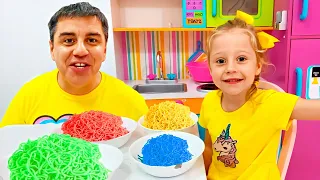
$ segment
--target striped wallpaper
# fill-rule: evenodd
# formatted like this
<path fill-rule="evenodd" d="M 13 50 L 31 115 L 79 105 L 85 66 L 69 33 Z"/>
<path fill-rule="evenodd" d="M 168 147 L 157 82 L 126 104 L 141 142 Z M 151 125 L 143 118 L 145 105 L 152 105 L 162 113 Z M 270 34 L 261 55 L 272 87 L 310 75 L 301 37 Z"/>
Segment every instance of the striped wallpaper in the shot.
<path fill-rule="evenodd" d="M 164 76 L 169 73 L 175 73 L 178 79 L 187 79 L 188 77 L 185 66 L 188 59 L 197 49 L 197 41 L 201 40 L 204 51 L 206 47 L 206 40 L 209 32 L 195 32 L 192 31 L 188 32 L 121 32 L 121 47 L 123 56 L 124 72 L 124 80 L 139 80 L 146 79 L 148 74 L 156 74 L 159 78 L 159 73 L 157 70 L 156 55 L 158 51 L 162 51 L 162 57 L 164 65 Z"/>

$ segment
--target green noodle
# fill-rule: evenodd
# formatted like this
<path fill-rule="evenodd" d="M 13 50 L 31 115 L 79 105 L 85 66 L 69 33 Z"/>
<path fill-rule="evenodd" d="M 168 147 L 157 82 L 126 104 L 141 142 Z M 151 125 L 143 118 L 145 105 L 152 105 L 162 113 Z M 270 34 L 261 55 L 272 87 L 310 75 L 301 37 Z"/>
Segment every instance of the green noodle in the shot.
<path fill-rule="evenodd" d="M 109 171 L 99 161 L 101 154 L 98 145 L 77 138 L 73 138 L 69 135 L 65 134 L 53 134 L 49 136 L 44 136 L 32 141 L 30 140 L 24 143 L 20 144 L 19 148 L 12 154 L 8 161 L 8 167 L 10 171 L 10 179 L 13 180 L 68 180 L 80 179 L 91 180 L 95 179 L 102 180 L 107 180 Z"/>

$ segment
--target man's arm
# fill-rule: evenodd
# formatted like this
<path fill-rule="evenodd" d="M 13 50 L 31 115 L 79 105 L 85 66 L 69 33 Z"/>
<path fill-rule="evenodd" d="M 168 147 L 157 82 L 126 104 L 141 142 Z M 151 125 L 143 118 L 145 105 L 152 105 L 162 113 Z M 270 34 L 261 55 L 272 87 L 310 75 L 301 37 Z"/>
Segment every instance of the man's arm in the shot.
<path fill-rule="evenodd" d="M 149 109 L 143 96 L 137 92 L 135 91 L 131 93 L 130 93 L 128 97 L 127 97 L 130 101 L 130 109 L 128 109 L 130 116 L 129 118 L 131 118 L 136 121 L 138 121 L 141 116 L 146 115 Z"/>

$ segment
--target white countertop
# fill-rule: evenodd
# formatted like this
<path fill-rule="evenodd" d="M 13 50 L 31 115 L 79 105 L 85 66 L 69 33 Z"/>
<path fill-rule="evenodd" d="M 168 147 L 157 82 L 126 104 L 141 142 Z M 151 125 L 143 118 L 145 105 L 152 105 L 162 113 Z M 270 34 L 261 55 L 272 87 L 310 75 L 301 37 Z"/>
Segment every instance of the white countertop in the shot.
<path fill-rule="evenodd" d="M 129 153 L 128 151 L 131 144 L 136 140 L 144 135 L 143 131 L 141 127 L 137 127 L 136 131 L 133 133 L 131 138 L 130 139 L 124 146 L 120 147 L 120 149 L 123 153 L 124 154 L 124 158 L 123 162 L 119 168 L 115 171 L 110 180 L 206 180 L 206 176 L 203 158 L 204 157 L 200 156 L 194 165 L 186 172 L 185 173 L 175 177 L 169 178 L 158 178 L 150 175 L 141 170 L 132 159 L 129 158 Z M 198 130 L 198 126 L 194 126 L 192 130 L 192 133 L 198 136 L 199 136 Z"/>
<path fill-rule="evenodd" d="M 152 94 L 146 93 L 141 93 L 142 96 L 146 99 L 163 99 L 182 98 L 204 98 L 207 93 L 203 92 L 200 92 L 196 90 L 197 86 L 201 85 L 197 83 L 190 79 L 185 79 L 187 80 L 178 80 L 179 83 L 183 83 L 187 84 L 187 92 L 171 93 L 156 93 Z M 125 80 L 124 82 L 128 85 L 132 87 L 135 85 L 140 84 L 146 84 L 145 81 L 146 80 Z"/>

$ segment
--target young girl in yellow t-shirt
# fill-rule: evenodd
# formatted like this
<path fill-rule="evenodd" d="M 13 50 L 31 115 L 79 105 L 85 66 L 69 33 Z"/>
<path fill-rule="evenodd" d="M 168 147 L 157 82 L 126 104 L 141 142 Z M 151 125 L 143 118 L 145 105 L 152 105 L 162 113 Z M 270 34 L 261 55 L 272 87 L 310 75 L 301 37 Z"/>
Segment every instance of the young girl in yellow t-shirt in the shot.
<path fill-rule="evenodd" d="M 236 179 L 243 180 L 275 180 L 280 179 L 280 174 L 276 163 L 280 132 L 287 129 L 291 119 L 306 119 L 313 120 L 320 119 L 320 100 L 308 100 L 302 99 L 294 95 L 273 90 L 263 90 L 257 88 L 262 67 L 267 63 L 265 56 L 266 49 L 273 47 L 277 39 L 263 32 L 257 32 L 252 25 L 254 18 L 238 10 L 236 18 L 217 28 L 208 40 L 208 60 L 213 81 L 219 89 L 208 93 L 204 99 L 201 110 L 199 124 L 206 129 L 204 159 L 209 180 L 232 180 Z"/>

